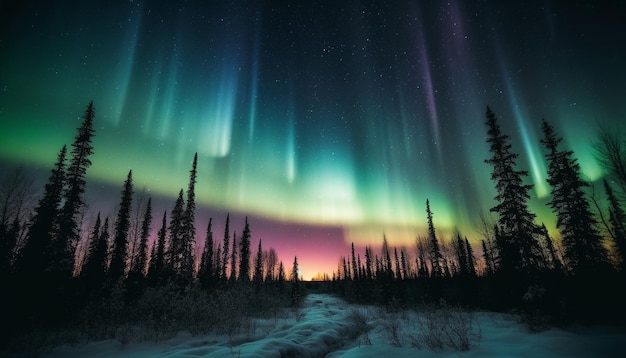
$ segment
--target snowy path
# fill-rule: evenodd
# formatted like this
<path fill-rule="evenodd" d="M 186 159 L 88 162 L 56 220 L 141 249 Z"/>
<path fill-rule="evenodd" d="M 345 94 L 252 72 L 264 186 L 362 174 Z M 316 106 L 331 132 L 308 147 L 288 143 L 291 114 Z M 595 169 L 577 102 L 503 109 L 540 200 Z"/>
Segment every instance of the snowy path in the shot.
<path fill-rule="evenodd" d="M 435 352 L 414 347 L 422 313 L 410 312 L 386 313 L 380 308 L 349 305 L 337 297 L 321 294 L 311 294 L 306 297 L 302 307 L 281 317 L 254 320 L 249 334 L 236 336 L 216 335 L 193 336 L 184 332 L 167 341 L 134 343 L 123 346 L 112 340 L 89 343 L 77 346 L 61 346 L 47 352 L 41 352 L 40 357 L 56 358 L 65 357 L 134 358 L 154 357 L 163 358 L 224 357 L 340 357 L 344 358 L 359 357 L 455 357 L 626 357 L 626 329 L 588 328 L 569 331 L 554 329 L 532 334 L 511 315 L 482 312 L 473 314 L 473 321 L 479 333 L 469 352 L 459 352 L 448 348 Z M 367 333 L 359 335 L 353 312 L 358 312 L 367 324 Z M 395 342 L 389 330 L 395 323 L 398 328 Z"/>

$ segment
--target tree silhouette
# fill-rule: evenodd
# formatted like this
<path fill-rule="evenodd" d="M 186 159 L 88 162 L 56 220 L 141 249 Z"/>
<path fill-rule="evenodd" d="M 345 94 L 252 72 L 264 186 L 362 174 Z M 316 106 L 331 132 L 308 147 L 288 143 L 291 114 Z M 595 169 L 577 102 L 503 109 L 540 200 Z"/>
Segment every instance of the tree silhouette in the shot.
<path fill-rule="evenodd" d="M 535 236 L 539 230 L 534 222 L 535 215 L 528 210 L 527 202 L 530 198 L 529 192 L 533 185 L 523 184 L 523 178 L 529 175 L 527 171 L 515 170 L 518 154 L 511 152 L 510 136 L 502 133 L 495 114 L 487 106 L 486 113 L 488 132 L 487 142 L 490 146 L 491 158 L 484 161 L 493 167 L 491 178 L 496 184 L 496 193 L 495 200 L 499 203 L 489 211 L 496 212 L 499 216 L 499 239 L 498 248 L 501 260 L 499 269 L 510 272 L 512 270 L 533 270 L 541 265 L 541 250 Z"/>
<path fill-rule="evenodd" d="M 263 281 L 263 270 L 262 247 L 262 243 L 259 239 L 259 243 L 256 257 L 254 261 L 253 281 L 256 289 L 259 290 Z"/>
<path fill-rule="evenodd" d="M 213 259 L 214 255 L 213 251 L 214 247 L 213 235 L 212 230 L 212 218 L 209 218 L 206 235 L 205 244 L 201 259 L 200 265 L 198 273 L 198 279 L 201 285 L 206 288 L 210 287 L 213 283 L 213 280 L 215 276 Z"/>
<path fill-rule="evenodd" d="M 443 271 L 442 262 L 443 258 L 440 249 L 433 222 L 433 217 L 432 213 L 430 209 L 429 201 L 427 198 L 426 203 L 426 210 L 427 214 L 428 226 L 430 249 L 431 273 L 431 277 L 443 277 Z"/>
<path fill-rule="evenodd" d="M 161 282 L 165 279 L 166 269 L 167 264 L 166 259 L 167 252 L 166 247 L 167 225 L 167 213 L 164 211 L 160 230 L 158 232 L 157 241 L 153 245 L 153 247 L 148 272 L 148 280 L 151 284 L 155 285 Z"/>
<path fill-rule="evenodd" d="M 231 255 L 230 260 L 231 260 L 230 267 L 231 267 L 229 280 L 232 281 L 236 281 L 237 277 L 236 263 L 237 257 L 237 241 L 236 232 L 234 232 L 233 235 Z"/>
<path fill-rule="evenodd" d="M 223 246 L 222 257 L 220 257 L 222 271 L 220 277 L 224 280 L 228 279 L 227 272 L 228 263 L 229 255 L 230 236 L 229 221 L 229 212 L 227 215 L 225 226 L 223 242 Z M 241 269 L 240 274 L 241 276 Z"/>
<path fill-rule="evenodd" d="M 141 227 L 140 241 L 138 250 L 136 252 L 136 256 L 134 260 L 133 259 L 134 264 L 131 268 L 129 275 L 139 279 L 144 277 L 146 273 L 148 258 L 148 239 L 150 235 L 152 216 L 152 209 L 151 198 L 149 198 L 147 203 L 145 212 Z"/>
<path fill-rule="evenodd" d="M 580 167 L 571 150 L 560 150 L 559 145 L 562 139 L 557 136 L 553 127 L 543 119 L 542 126 L 543 138 L 541 142 L 548 151 L 545 156 L 548 162 L 548 177 L 547 181 L 551 186 L 551 193 L 552 197 L 548 204 L 553 210 L 557 217 L 557 228 L 561 231 L 563 245 L 565 250 L 565 260 L 574 273 L 588 272 L 606 268 L 607 260 L 607 253 L 602 244 L 602 238 L 595 228 L 596 222 L 585 195 L 584 188 L 590 186 L 580 177 Z"/>
<path fill-rule="evenodd" d="M 34 211 L 34 215 L 31 221 L 27 237 L 27 241 L 17 257 L 16 268 L 20 274 L 24 276 L 23 279 L 30 281 L 44 279 L 40 276 L 45 272 L 49 272 L 53 265 L 54 258 L 50 252 L 54 247 L 58 225 L 57 221 L 60 210 L 64 186 L 66 178 L 65 165 L 67 150 L 66 146 L 63 146 L 58 155 L 57 160 L 46 185 L 45 186 L 43 195 Z"/>
<path fill-rule="evenodd" d="M 77 134 L 72 145 L 71 159 L 67 169 L 67 189 L 65 193 L 65 201 L 59 217 L 59 226 L 57 238 L 53 255 L 57 272 L 63 277 L 67 278 L 71 277 L 74 267 L 74 250 L 79 238 L 79 231 L 78 216 L 81 209 L 85 205 L 83 195 L 85 191 L 87 170 L 91 165 L 90 157 L 93 153 L 93 148 L 91 142 L 95 134 L 93 127 L 93 121 L 95 117 L 95 109 L 92 101 L 88 105 L 83 116 L 83 121 L 81 125 L 77 130 Z"/>
<path fill-rule="evenodd" d="M 132 169 L 128 174 L 126 181 L 125 181 L 117 217 L 115 224 L 111 262 L 109 269 L 109 277 L 112 281 L 116 281 L 124 277 L 126 269 L 128 256 L 128 233 L 130 226 L 130 215 L 132 204 L 133 187 L 132 180 Z"/>
<path fill-rule="evenodd" d="M 248 282 L 250 281 L 250 244 L 251 234 L 249 226 L 247 216 L 245 220 L 245 225 L 241 239 L 240 248 L 239 276 L 239 281 Z"/>
<path fill-rule="evenodd" d="M 101 230 L 100 227 L 100 215 L 98 212 L 96 223 L 92 232 L 89 250 L 89 253 L 82 270 L 81 275 L 88 288 L 94 288 L 103 283 L 106 277 L 108 269 L 109 235 L 109 221 L 108 216 L 105 220 Z"/>
<path fill-rule="evenodd" d="M 167 262 L 168 270 L 173 275 L 178 277 L 181 272 L 184 249 L 184 244 L 182 236 L 184 232 L 183 222 L 184 208 L 183 190 L 181 188 L 170 217 L 170 221 L 168 229 L 169 233 L 169 240 L 170 244 Z"/>
<path fill-rule="evenodd" d="M 465 241 L 465 242 L 467 258 L 468 272 L 470 276 L 476 276 L 475 258 L 474 256 L 472 247 L 466 236 Z"/>
<path fill-rule="evenodd" d="M 182 229 L 181 238 L 181 253 L 180 276 L 185 283 L 189 283 L 192 281 L 194 273 L 194 259 L 193 250 L 195 243 L 195 186 L 197 179 L 197 153 L 195 153 L 191 170 L 190 171 L 190 178 L 188 186 L 186 207 L 181 220 Z"/>

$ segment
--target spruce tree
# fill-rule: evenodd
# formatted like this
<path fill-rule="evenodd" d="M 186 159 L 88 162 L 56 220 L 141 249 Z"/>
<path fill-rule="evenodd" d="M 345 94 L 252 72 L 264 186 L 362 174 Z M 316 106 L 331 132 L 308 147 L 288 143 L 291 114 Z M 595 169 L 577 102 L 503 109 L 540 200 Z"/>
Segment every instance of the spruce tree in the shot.
<path fill-rule="evenodd" d="M 485 271 L 484 275 L 491 276 L 494 272 L 494 266 L 492 257 L 490 251 L 487 246 L 485 240 L 481 240 L 483 253 L 483 259 L 485 263 Z"/>
<path fill-rule="evenodd" d="M 402 280 L 403 278 L 402 274 L 400 261 L 396 247 L 394 247 L 394 251 L 395 271 L 395 276 L 397 280 Z"/>
<path fill-rule="evenodd" d="M 476 276 L 475 259 L 472 248 L 466 236 L 465 240 L 466 252 L 467 256 L 468 272 L 470 276 Z"/>
<path fill-rule="evenodd" d="M 43 195 L 34 211 L 34 215 L 31 220 L 25 245 L 19 253 L 16 262 L 16 268 L 26 282 L 26 280 L 43 279 L 41 275 L 44 271 L 49 272 L 53 264 L 54 257 L 50 254 L 50 250 L 53 248 L 55 237 L 58 227 L 57 219 L 60 211 L 63 192 L 66 178 L 65 165 L 67 150 L 66 146 L 63 146 L 59 153 L 54 167 L 51 172 L 48 182 L 45 186 Z"/>
<path fill-rule="evenodd" d="M 230 267 L 231 267 L 229 280 L 232 281 L 236 281 L 237 277 L 236 263 L 237 257 L 237 236 L 235 231 L 233 234 L 232 247 L 232 249 L 230 254 L 231 256 L 230 261 L 231 259 Z"/>
<path fill-rule="evenodd" d="M 212 218 L 210 218 L 207 226 L 207 230 L 204 249 L 202 255 L 198 274 L 198 278 L 201 285 L 206 288 L 210 287 L 212 284 L 215 276 L 213 259 L 214 255 L 214 246 L 212 228 Z"/>
<path fill-rule="evenodd" d="M 429 237 L 430 249 L 431 271 L 431 277 L 442 277 L 444 274 L 442 264 L 443 258 L 440 249 L 434 226 L 432 217 L 433 217 L 432 213 L 430 209 L 429 201 L 427 198 L 426 203 L 426 208 L 428 224 Z"/>
<path fill-rule="evenodd" d="M 490 177 L 496 184 L 496 194 L 495 199 L 498 204 L 489 210 L 499 215 L 498 221 L 500 228 L 500 243 L 499 247 L 502 261 L 499 269 L 507 272 L 516 271 L 531 271 L 541 266 L 541 250 L 535 236 L 539 231 L 538 227 L 534 224 L 535 215 L 528 210 L 527 202 L 530 198 L 529 192 L 533 187 L 523 183 L 524 177 L 528 176 L 528 171 L 519 171 L 515 169 L 517 162 L 518 154 L 511 152 L 510 136 L 502 133 L 495 115 L 488 106 L 486 112 L 488 135 L 487 142 L 490 147 L 491 158 L 484 161 L 494 167 Z"/>
<path fill-rule="evenodd" d="M 622 273 L 626 273 L 626 214 L 621 207 L 617 198 L 608 182 L 605 178 L 603 182 L 607 197 L 609 201 L 609 221 L 611 234 L 615 246 L 615 250 L 618 257 L 619 268 Z"/>
<path fill-rule="evenodd" d="M 128 234 L 130 226 L 130 217 L 132 205 L 133 186 L 132 181 L 132 169 L 128 174 L 122 193 L 121 199 L 114 230 L 114 235 L 111 262 L 109 269 L 109 277 L 113 282 L 123 278 L 126 272 L 127 261 L 128 257 Z"/>
<path fill-rule="evenodd" d="M 170 244 L 167 256 L 167 270 L 173 275 L 177 277 L 181 274 L 181 268 L 183 260 L 184 246 L 183 237 L 184 230 L 183 224 L 184 206 L 183 191 L 181 188 L 170 217 L 170 221 L 168 229 L 169 235 L 169 242 Z"/>
<path fill-rule="evenodd" d="M 161 227 L 158 233 L 157 239 L 153 246 L 152 254 L 148 271 L 148 279 L 151 284 L 156 285 L 163 282 L 166 278 L 166 256 L 167 248 L 166 250 L 167 228 L 167 212 L 164 210 Z"/>
<path fill-rule="evenodd" d="M 602 244 L 602 238 L 595 227 L 597 223 L 592 213 L 584 189 L 590 185 L 581 179 L 580 167 L 571 150 L 558 149 L 562 139 L 558 137 L 553 127 L 543 119 L 542 130 L 544 136 L 541 141 L 547 152 L 545 156 L 548 162 L 548 182 L 551 187 L 551 199 L 548 203 L 557 216 L 557 226 L 562 236 L 562 241 L 566 263 L 574 273 L 594 272 L 600 269 L 606 269 L 608 261 L 608 255 Z"/>
<path fill-rule="evenodd" d="M 371 248 L 368 246 L 366 246 L 365 251 L 365 273 L 366 277 L 368 280 L 373 278 L 372 269 L 372 259 Z"/>
<path fill-rule="evenodd" d="M 259 242 L 256 258 L 254 261 L 254 265 L 253 280 L 255 286 L 257 290 L 261 288 L 260 287 L 263 281 L 263 270 L 262 247 L 262 243 L 260 239 Z"/>
<path fill-rule="evenodd" d="M 239 274 L 239 281 L 248 282 L 250 281 L 250 244 L 251 234 L 249 226 L 247 216 L 245 220 L 245 225 L 241 239 L 240 248 Z"/>
<path fill-rule="evenodd" d="M 180 274 L 182 279 L 188 283 L 193 279 L 194 269 L 194 260 L 193 249 L 195 245 L 195 185 L 197 181 L 197 153 L 195 153 L 191 170 L 190 171 L 190 180 L 188 186 L 186 207 L 181 220 L 182 229 L 181 238 L 181 255 Z"/>
<path fill-rule="evenodd" d="M 109 240 L 110 236 L 109 231 L 109 220 L 107 216 L 101 230 L 97 229 L 98 223 L 96 225 L 92 234 L 92 239 L 89 251 L 89 255 L 82 272 L 81 276 L 87 284 L 89 288 L 94 288 L 103 285 L 107 275 L 108 269 Z M 98 213 L 98 220 L 100 218 Z"/>
<path fill-rule="evenodd" d="M 456 250 L 457 258 L 459 266 L 459 275 L 464 277 L 468 275 L 469 271 L 468 256 L 466 248 L 465 241 L 461 238 L 460 233 L 457 232 L 456 239 Z"/>
<path fill-rule="evenodd" d="M 227 273 L 228 262 L 229 256 L 229 247 L 230 243 L 229 242 L 230 238 L 229 219 L 229 212 L 227 215 L 225 226 L 223 242 L 223 248 L 222 257 L 220 257 L 222 270 L 220 277 L 225 280 L 228 278 Z M 241 270 L 240 273 L 241 276 Z"/>
<path fill-rule="evenodd" d="M 131 273 L 135 276 L 140 278 L 145 276 L 147 267 L 148 257 L 148 241 L 150 234 L 151 229 L 152 213 L 152 209 L 151 198 L 149 198 L 147 203 L 145 212 L 141 227 L 140 241 L 138 250 L 137 250 L 135 259 L 133 260 L 134 264 L 131 269 Z"/>
<path fill-rule="evenodd" d="M 352 241 L 351 248 L 351 262 L 352 276 L 355 280 L 358 279 L 357 263 L 355 255 L 354 243 Z"/>
<path fill-rule="evenodd" d="M 65 192 L 65 201 L 59 216 L 59 227 L 53 254 L 55 257 L 55 269 L 61 276 L 67 278 L 71 277 L 74 266 L 74 249 L 80 238 L 79 233 L 80 229 L 78 221 L 78 217 L 81 210 L 85 204 L 83 196 L 85 191 L 87 170 L 91 165 L 90 157 L 93 153 L 92 140 L 95 134 L 93 127 L 93 123 L 95 116 L 95 109 L 92 101 L 88 105 L 83 116 L 83 120 L 81 125 L 77 130 L 77 134 L 72 145 L 71 158 L 70 162 L 67 168 L 67 189 Z"/>
<path fill-rule="evenodd" d="M 297 257 L 294 257 L 294 260 L 291 273 L 292 292 L 291 293 L 292 300 L 292 304 L 296 305 L 300 303 L 302 299 L 302 294 L 300 285 L 299 272 L 299 268 L 298 264 Z"/>
<path fill-rule="evenodd" d="M 558 257 L 557 253 L 552 240 L 545 225 L 546 224 L 542 224 L 541 228 L 544 233 L 544 237 L 546 248 L 550 257 L 552 268 L 556 271 L 562 271 L 562 265 L 561 261 Z"/>

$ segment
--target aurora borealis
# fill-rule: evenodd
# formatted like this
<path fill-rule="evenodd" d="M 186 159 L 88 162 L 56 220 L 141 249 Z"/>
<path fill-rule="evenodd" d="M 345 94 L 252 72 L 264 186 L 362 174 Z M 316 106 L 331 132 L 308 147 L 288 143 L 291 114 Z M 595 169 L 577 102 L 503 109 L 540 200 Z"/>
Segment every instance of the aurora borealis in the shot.
<path fill-rule="evenodd" d="M 154 210 L 170 210 L 180 189 L 186 187 L 194 152 L 198 152 L 197 235 L 201 243 L 209 216 L 214 216 L 214 233 L 219 240 L 227 211 L 235 216 L 231 225 L 240 233 L 245 215 L 249 217 L 254 240 L 276 248 L 281 259 L 288 263 L 297 254 L 305 279 L 320 271 L 331 272 L 351 243 L 378 245 L 384 233 L 393 245 L 412 245 L 416 236 L 426 234 L 425 200 L 430 199 L 436 227 L 445 240 L 457 228 L 472 241 L 480 213 L 488 213 L 495 192 L 490 181 L 484 115 L 487 104 L 494 110 L 520 158 L 520 169 L 528 170 L 534 187 L 531 208 L 552 230 L 554 219 L 547 206 L 546 164 L 539 141 L 541 118 L 551 122 L 580 162 L 583 173 L 591 182 L 604 176 L 590 149 L 598 123 L 617 127 L 626 119 L 626 46 L 625 5 L 618 1 L 448 1 L 401 2 L 277 1 L 105 1 L 3 2 L 0 9 L 0 169 L 22 164 L 46 178 L 61 145 L 71 143 L 85 106 L 93 99 L 96 109 L 93 165 L 88 172 L 88 199 L 91 207 L 107 214 L 115 208 L 126 172 L 132 168 L 137 192 L 144 188 L 162 204 Z"/>

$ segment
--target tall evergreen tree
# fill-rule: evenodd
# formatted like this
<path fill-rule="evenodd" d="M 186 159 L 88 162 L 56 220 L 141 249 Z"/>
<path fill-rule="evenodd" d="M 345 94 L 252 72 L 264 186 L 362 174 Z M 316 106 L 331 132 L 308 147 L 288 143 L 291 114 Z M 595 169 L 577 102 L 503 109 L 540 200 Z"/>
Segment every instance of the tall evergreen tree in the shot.
<path fill-rule="evenodd" d="M 481 240 L 483 253 L 483 259 L 485 263 L 485 275 L 489 276 L 493 274 L 495 270 L 494 271 L 494 266 L 492 257 L 490 251 L 487 246 L 485 240 Z"/>
<path fill-rule="evenodd" d="M 230 243 L 229 242 L 230 238 L 229 219 L 229 214 L 227 214 L 224 233 L 223 244 L 223 250 L 222 255 L 224 255 L 220 258 L 222 265 L 221 278 L 225 280 L 228 278 L 227 273 L 228 262 L 229 256 L 229 247 Z M 241 270 L 240 273 L 241 276 Z"/>
<path fill-rule="evenodd" d="M 134 260 L 134 264 L 131 268 L 131 272 L 134 276 L 139 277 L 144 277 L 146 273 L 148 258 L 148 241 L 150 234 L 151 229 L 152 213 L 152 209 L 151 198 L 149 198 L 147 203 L 145 212 L 141 227 L 140 241 L 138 250 L 136 252 L 136 256 Z"/>
<path fill-rule="evenodd" d="M 160 284 L 165 278 L 167 262 L 166 261 L 167 251 L 166 247 L 167 233 L 167 212 L 164 211 L 160 230 L 158 232 L 157 240 L 154 245 L 148 271 L 148 280 L 153 284 Z"/>
<path fill-rule="evenodd" d="M 357 261 L 356 260 L 355 253 L 354 244 L 352 241 L 351 248 L 351 262 L 352 276 L 355 280 L 358 279 Z"/>
<path fill-rule="evenodd" d="M 213 259 L 214 255 L 214 245 L 212 229 L 212 218 L 209 219 L 206 236 L 204 249 L 202 255 L 198 274 L 198 278 L 201 285 L 206 288 L 210 287 L 212 284 L 215 276 Z"/>
<path fill-rule="evenodd" d="M 607 197 L 609 201 L 609 220 L 611 235 L 613 239 L 617 256 L 618 254 L 619 265 L 621 272 L 626 273 L 626 214 L 620 205 L 618 200 L 607 180 L 604 178 L 604 186 Z"/>
<path fill-rule="evenodd" d="M 298 257 L 294 257 L 294 260 L 291 273 L 292 293 L 291 291 L 292 300 L 292 304 L 299 304 L 302 298 L 301 286 L 300 288 L 299 268 L 297 258 Z"/>
<path fill-rule="evenodd" d="M 389 279 L 393 279 L 393 274 L 391 256 L 389 247 L 386 235 L 383 235 L 383 241 L 381 253 L 381 258 L 382 262 L 381 265 L 381 269 L 385 278 Z"/>
<path fill-rule="evenodd" d="M 431 277 L 442 277 L 444 273 L 442 265 L 443 258 L 436 235 L 432 217 L 433 217 L 432 212 L 430 209 L 429 201 L 427 198 L 426 203 L 426 209 L 427 215 L 429 236 L 430 250 L 431 272 Z"/>
<path fill-rule="evenodd" d="M 368 246 L 366 246 L 365 251 L 365 255 L 366 277 L 367 279 L 371 279 L 373 278 L 372 269 L 372 259 L 371 248 Z"/>
<path fill-rule="evenodd" d="M 179 276 L 181 273 L 181 268 L 183 260 L 184 244 L 182 236 L 184 231 L 183 223 L 184 205 L 183 190 L 181 189 L 178 196 L 170 216 L 170 221 L 168 229 L 169 233 L 169 242 L 170 244 L 167 256 L 167 267 L 168 271 L 175 276 Z"/>
<path fill-rule="evenodd" d="M 552 263 L 552 268 L 556 271 L 562 271 L 562 265 L 561 261 L 558 256 L 552 240 L 545 225 L 546 224 L 542 224 L 541 228 L 544 233 L 544 237 L 546 248 L 550 257 L 551 265 Z"/>
<path fill-rule="evenodd" d="M 59 229 L 53 254 L 55 258 L 56 271 L 61 275 L 67 278 L 71 277 L 74 267 L 74 255 L 75 247 L 80 238 L 79 233 L 79 214 L 85 203 L 83 196 L 85 191 L 87 170 L 91 165 L 90 157 L 93 153 L 92 139 L 96 133 L 93 127 L 93 123 L 95 116 L 95 109 L 92 101 L 88 105 L 83 116 L 83 120 L 81 125 L 77 130 L 77 134 L 72 145 L 71 158 L 67 171 L 67 187 L 64 204 L 59 216 Z"/>
<path fill-rule="evenodd" d="M 466 236 L 465 238 L 465 243 L 467 256 L 468 272 L 471 276 L 476 276 L 475 259 L 473 252 L 472 246 L 470 244 Z"/>
<path fill-rule="evenodd" d="M 30 223 L 26 243 L 18 255 L 16 265 L 16 269 L 23 275 L 25 280 L 41 279 L 41 274 L 50 270 L 53 258 L 50 253 L 58 226 L 57 220 L 61 206 L 62 196 L 66 178 L 65 165 L 67 150 L 66 146 L 63 146 L 58 155 L 57 160 L 46 185 L 45 184 L 43 196 L 34 211 L 34 215 Z"/>
<path fill-rule="evenodd" d="M 469 266 L 468 261 L 467 248 L 465 244 L 465 241 L 461 238 L 460 233 L 457 232 L 456 239 L 456 250 L 457 258 L 459 266 L 459 275 L 463 276 L 467 276 L 469 273 L 469 269 L 468 271 Z"/>
<path fill-rule="evenodd" d="M 596 222 L 585 195 L 584 188 L 590 185 L 581 179 L 580 167 L 571 150 L 560 150 L 559 145 L 563 139 L 558 137 L 553 127 L 543 119 L 542 126 L 543 138 L 541 142 L 547 150 L 546 157 L 548 164 L 548 182 L 551 186 L 551 192 L 552 198 L 548 204 L 553 210 L 557 217 L 557 227 L 561 233 L 565 259 L 569 267 L 575 273 L 587 272 L 606 268 L 608 258 L 607 253 L 602 244 L 602 237 L 595 228 Z"/>
<path fill-rule="evenodd" d="M 241 239 L 240 248 L 239 276 L 239 281 L 248 282 L 250 281 L 250 244 L 251 234 L 249 226 L 247 216 L 245 220 L 245 225 Z"/>
<path fill-rule="evenodd" d="M 193 249 L 195 245 L 195 185 L 197 181 L 197 153 L 195 153 L 191 170 L 190 171 L 190 180 L 188 186 L 186 207 L 181 220 L 182 229 L 181 238 L 181 259 L 180 274 L 182 279 L 188 283 L 193 279 L 194 269 L 194 254 Z"/>
<path fill-rule="evenodd" d="M 237 258 L 237 239 L 236 232 L 234 232 L 233 235 L 232 249 L 230 254 L 231 256 L 231 260 L 230 267 L 231 267 L 229 280 L 232 281 L 236 281 L 237 277 L 236 262 Z"/>
<path fill-rule="evenodd" d="M 259 289 L 263 281 L 263 268 L 262 247 L 262 243 L 260 239 L 259 242 L 256 258 L 254 261 L 254 265 L 253 280 L 254 283 L 256 288 Z"/>
<path fill-rule="evenodd" d="M 484 161 L 493 167 L 491 178 L 496 184 L 496 194 L 495 199 L 498 204 L 489 210 L 498 214 L 502 247 L 499 244 L 499 249 L 505 251 L 500 253 L 502 257 L 501 267 L 502 271 L 526 271 L 536 269 L 541 263 L 541 250 L 535 236 L 539 231 L 538 227 L 534 224 L 535 215 L 528 210 L 527 202 L 530 198 L 529 192 L 533 187 L 523 183 L 523 178 L 529 175 L 527 171 L 519 171 L 515 169 L 517 161 L 518 154 L 511 152 L 510 136 L 502 133 L 495 114 L 487 106 L 486 113 L 488 132 L 487 142 L 490 146 L 491 158 Z"/>
<path fill-rule="evenodd" d="M 93 229 L 88 256 L 82 271 L 81 276 L 90 288 L 93 288 L 103 284 L 107 275 L 108 267 L 109 241 L 109 221 L 108 216 L 105 220 L 101 230 L 100 227 L 100 214 L 98 214 L 97 222 Z"/>
<path fill-rule="evenodd" d="M 401 249 L 401 272 L 402 276 L 404 279 L 408 279 L 409 277 L 409 270 L 408 263 L 406 258 L 405 249 Z"/>
<path fill-rule="evenodd" d="M 113 282 L 125 277 L 128 255 L 128 233 L 130 226 L 130 216 L 132 204 L 133 187 L 132 180 L 132 169 L 128 174 L 127 178 L 125 182 L 114 230 L 114 237 L 110 268 L 109 269 L 109 277 Z"/>

